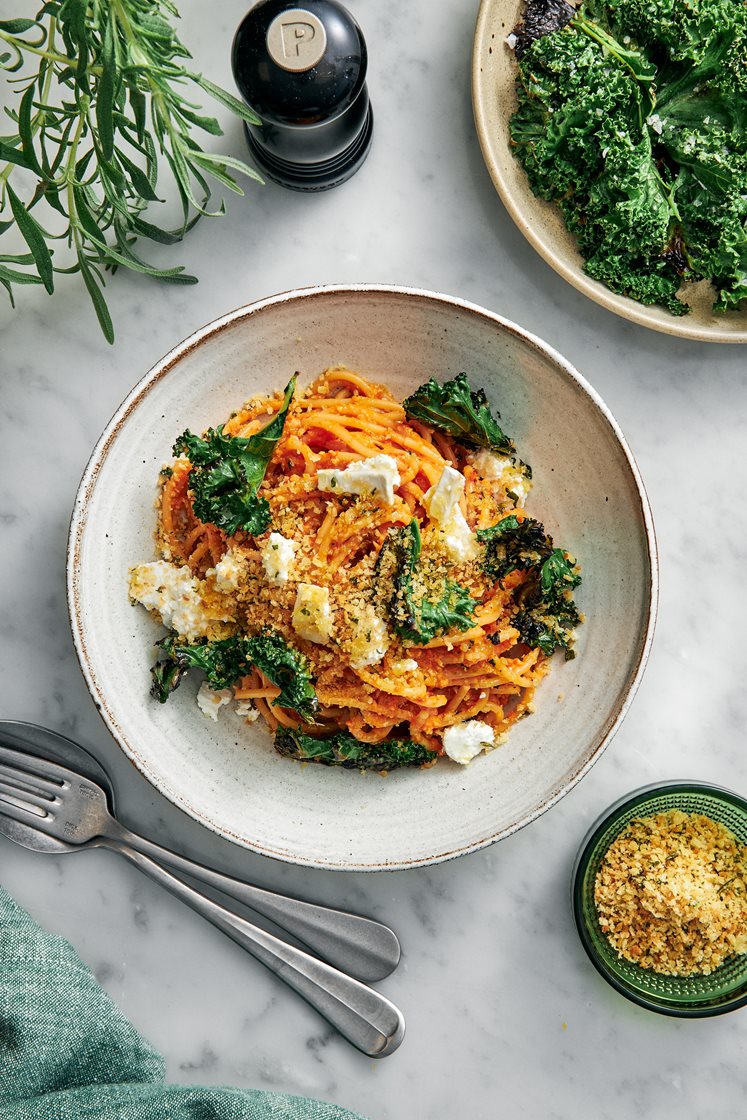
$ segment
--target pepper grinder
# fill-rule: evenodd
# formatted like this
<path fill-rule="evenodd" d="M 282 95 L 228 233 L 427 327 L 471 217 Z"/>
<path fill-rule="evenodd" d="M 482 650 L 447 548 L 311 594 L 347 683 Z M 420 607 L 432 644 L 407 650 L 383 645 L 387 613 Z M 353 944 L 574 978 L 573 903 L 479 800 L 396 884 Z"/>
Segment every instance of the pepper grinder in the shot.
<path fill-rule="evenodd" d="M 335 187 L 352 176 L 365 160 L 372 139 L 373 117 L 366 86 L 367 52 L 362 32 L 352 15 L 336 0 L 304 0 L 302 8 L 284 0 L 261 0 L 247 14 L 235 34 L 232 50 L 232 69 L 241 96 L 262 122 L 258 125 L 245 124 L 248 145 L 259 168 L 273 181 L 288 188 L 303 191 L 319 191 Z"/>

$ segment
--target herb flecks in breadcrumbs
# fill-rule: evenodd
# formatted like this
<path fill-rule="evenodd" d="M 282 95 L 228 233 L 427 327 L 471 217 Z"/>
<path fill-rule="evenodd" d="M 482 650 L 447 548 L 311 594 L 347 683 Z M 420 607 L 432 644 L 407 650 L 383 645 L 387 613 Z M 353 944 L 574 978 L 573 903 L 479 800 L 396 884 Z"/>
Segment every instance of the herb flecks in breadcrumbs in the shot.
<path fill-rule="evenodd" d="M 672 810 L 649 817 L 635 819 L 609 847 L 596 878 L 594 895 L 600 926 L 615 950 L 626 960 L 668 976 L 707 975 L 733 956 L 747 951 L 747 848 L 725 826 L 703 815 Z"/>

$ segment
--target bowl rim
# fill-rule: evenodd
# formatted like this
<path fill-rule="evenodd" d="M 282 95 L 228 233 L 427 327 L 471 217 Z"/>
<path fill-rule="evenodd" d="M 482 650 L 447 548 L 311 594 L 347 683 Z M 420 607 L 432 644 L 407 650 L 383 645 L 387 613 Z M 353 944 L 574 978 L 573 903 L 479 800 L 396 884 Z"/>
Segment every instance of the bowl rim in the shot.
<path fill-rule="evenodd" d="M 610 825 L 629 808 L 637 804 L 644 805 L 652 799 L 665 793 L 694 792 L 709 794 L 735 802 L 747 813 L 747 799 L 729 788 L 700 780 L 682 778 L 654 782 L 637 788 L 623 795 L 603 810 L 586 832 L 575 857 L 570 883 L 571 906 L 579 938 L 587 955 L 597 971 L 615 990 L 635 1004 L 653 1012 L 676 1018 L 708 1018 L 728 1013 L 747 1005 L 747 988 L 735 999 L 715 1007 L 685 1007 L 660 1001 L 630 986 L 606 965 L 597 952 L 584 919 L 581 897 L 582 879 L 598 841 Z"/>
<path fill-rule="evenodd" d="M 481 0 L 473 39 L 471 63 L 471 94 L 474 122 L 484 162 L 497 193 L 515 224 L 536 252 L 564 279 L 583 294 L 607 310 L 637 324 L 662 333 L 692 341 L 727 344 L 747 344 L 747 311 L 744 315 L 745 325 L 736 330 L 727 330 L 686 321 L 688 317 L 663 319 L 654 308 L 617 293 L 590 277 L 578 266 L 556 251 L 551 239 L 545 237 L 527 220 L 525 208 L 517 198 L 502 168 L 502 154 L 489 121 L 489 93 L 484 75 L 487 69 L 482 66 L 490 40 L 491 23 L 496 7 L 503 0 Z"/>
<path fill-rule="evenodd" d="M 271 858 L 301 866 L 346 871 L 396 871 L 439 863 L 482 849 L 520 830 L 538 818 L 575 787 L 604 752 L 626 716 L 640 684 L 653 643 L 659 599 L 659 568 L 656 535 L 649 500 L 636 462 L 621 429 L 601 397 L 569 361 L 545 341 L 510 320 L 473 302 L 427 289 L 391 284 L 357 283 L 306 286 L 287 290 L 238 307 L 197 329 L 172 348 L 133 386 L 104 428 L 93 449 L 82 476 L 71 513 L 67 545 L 66 580 L 68 614 L 74 647 L 86 685 L 98 712 L 120 749 L 146 780 L 179 809 L 226 840 Z M 83 539 L 86 531 L 88 508 L 101 468 L 120 429 L 145 396 L 187 355 L 213 336 L 274 306 L 306 300 L 321 300 L 343 296 L 360 297 L 383 295 L 402 296 L 469 312 L 510 333 L 552 361 L 596 405 L 624 455 L 637 492 L 648 557 L 647 612 L 638 661 L 630 676 L 628 687 L 613 708 L 591 752 L 562 787 L 552 790 L 538 806 L 515 822 L 458 848 L 394 863 L 340 864 L 315 858 L 304 859 L 268 848 L 223 828 L 220 823 L 161 784 L 157 784 L 128 740 L 97 681 L 96 670 L 88 654 L 82 611 L 79 566 Z"/>

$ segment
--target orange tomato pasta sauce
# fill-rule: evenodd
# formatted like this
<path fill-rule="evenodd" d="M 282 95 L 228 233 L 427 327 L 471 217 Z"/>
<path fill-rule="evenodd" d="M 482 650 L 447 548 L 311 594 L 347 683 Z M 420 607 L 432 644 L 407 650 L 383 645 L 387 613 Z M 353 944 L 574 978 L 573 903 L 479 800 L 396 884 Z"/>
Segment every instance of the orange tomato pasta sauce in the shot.
<path fill-rule="evenodd" d="M 481 456 L 444 434 L 410 418 L 388 390 L 345 368 L 328 369 L 305 391 L 297 392 L 259 491 L 271 508 L 271 527 L 257 539 L 240 531 L 229 539 L 217 526 L 201 522 L 194 512 L 190 487 L 191 463 L 178 458 L 162 484 L 157 535 L 162 555 L 173 564 L 186 565 L 201 582 L 215 619 L 209 638 L 274 630 L 307 658 L 319 704 L 314 734 L 343 729 L 365 744 L 403 735 L 439 755 L 445 730 L 474 719 L 490 726 L 496 744 L 511 725 L 530 711 L 535 689 L 550 661 L 540 650 L 522 644 L 512 620 L 517 610 L 517 594 L 527 574 L 516 570 L 499 583 L 486 575 L 475 553 L 456 559 L 444 544 L 443 525 L 429 515 L 427 498 L 447 466 L 464 476 L 459 507 L 472 535 L 510 513 L 525 516 L 505 476 L 481 470 Z M 416 519 L 422 539 L 422 553 L 444 578 L 456 580 L 476 602 L 470 629 L 442 633 L 422 645 L 402 638 L 387 625 L 376 560 L 390 531 Z M 343 471 L 355 462 L 383 455 L 395 460 L 399 479 L 390 504 L 376 494 L 351 494 L 319 489 L 318 471 Z M 252 703 L 273 731 L 280 725 L 308 730 L 294 711 L 273 704 L 280 691 L 256 668 L 233 687 L 234 699 Z M 300 583 L 327 588 L 331 627 L 327 642 L 305 640 L 294 625 L 294 608 Z M 251 399 L 224 424 L 224 435 L 249 437 L 265 426 L 281 406 L 282 396 Z M 294 543 L 290 577 L 283 583 L 269 581 L 261 555 L 271 531 Z M 373 620 L 382 639 L 375 662 L 355 654 L 362 619 Z M 228 551 L 239 561 L 240 577 L 230 592 L 222 595 L 212 575 Z"/>

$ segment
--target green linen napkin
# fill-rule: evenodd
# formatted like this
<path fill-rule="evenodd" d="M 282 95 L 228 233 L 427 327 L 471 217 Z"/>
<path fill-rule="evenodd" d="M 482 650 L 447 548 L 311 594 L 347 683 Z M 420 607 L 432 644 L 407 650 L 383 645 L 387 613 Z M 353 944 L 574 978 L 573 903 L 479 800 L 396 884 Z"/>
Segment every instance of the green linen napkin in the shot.
<path fill-rule="evenodd" d="M 165 1061 L 145 1041 L 119 1011 L 65 939 L 44 932 L 0 886 L 0 1120 L 281 1120 L 356 1120 L 354 1114 L 336 1106 L 304 1098 L 255 1090 L 219 1089 L 165 1085 Z"/>

